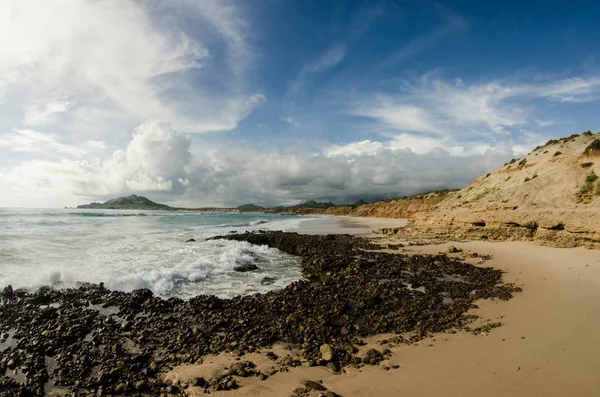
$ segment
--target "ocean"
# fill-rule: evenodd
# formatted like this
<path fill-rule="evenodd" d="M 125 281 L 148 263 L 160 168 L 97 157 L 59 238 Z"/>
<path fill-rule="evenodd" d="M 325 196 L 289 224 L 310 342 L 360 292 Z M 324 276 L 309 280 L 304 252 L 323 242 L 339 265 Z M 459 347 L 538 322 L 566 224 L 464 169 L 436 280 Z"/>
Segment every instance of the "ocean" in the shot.
<path fill-rule="evenodd" d="M 128 291 L 140 288 L 148 288 L 158 296 L 188 298 L 201 294 L 210 294 L 225 297 L 280 289 L 301 277 L 299 259 L 270 248 L 239 242 L 219 240 L 205 241 L 209 237 L 250 230 L 277 230 L 292 231 L 309 218 L 268 214 L 246 214 L 224 213 L 62 209 L 0 209 L 0 288 L 10 284 L 15 288 L 35 288 L 43 285 L 72 286 L 79 282 L 104 283 L 108 289 Z M 236 265 L 253 262 L 260 268 L 251 272 L 242 273 L 232 270 Z M 196 242 L 185 242 L 194 238 Z"/>

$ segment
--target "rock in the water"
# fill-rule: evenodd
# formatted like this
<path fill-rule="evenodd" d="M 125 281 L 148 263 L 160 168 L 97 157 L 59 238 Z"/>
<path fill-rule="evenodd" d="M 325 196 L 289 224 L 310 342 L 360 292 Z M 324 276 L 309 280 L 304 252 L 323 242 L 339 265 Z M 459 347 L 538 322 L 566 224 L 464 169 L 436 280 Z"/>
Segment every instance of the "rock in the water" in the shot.
<path fill-rule="evenodd" d="M 264 277 L 261 281 L 261 285 L 272 285 L 276 280 L 276 278 L 270 277 Z"/>
<path fill-rule="evenodd" d="M 259 267 L 253 264 L 243 264 L 233 268 L 234 271 L 241 272 L 247 272 L 257 270 L 259 269 Z"/>
<path fill-rule="evenodd" d="M 149 289 L 144 288 L 140 289 L 132 290 L 131 294 L 135 297 L 145 300 L 149 299 L 153 297 L 153 292 Z"/>
<path fill-rule="evenodd" d="M 14 297 L 14 293 L 12 285 L 9 285 L 3 289 L 2 293 L 2 297 L 9 299 L 11 299 Z"/>
<path fill-rule="evenodd" d="M 187 240 L 186 243 L 195 242 L 196 242 L 196 240 L 192 238 L 191 238 Z"/>
<path fill-rule="evenodd" d="M 334 354 L 334 350 L 331 345 L 327 344 L 323 344 L 320 348 L 321 358 L 326 361 L 328 361 L 332 360 Z"/>

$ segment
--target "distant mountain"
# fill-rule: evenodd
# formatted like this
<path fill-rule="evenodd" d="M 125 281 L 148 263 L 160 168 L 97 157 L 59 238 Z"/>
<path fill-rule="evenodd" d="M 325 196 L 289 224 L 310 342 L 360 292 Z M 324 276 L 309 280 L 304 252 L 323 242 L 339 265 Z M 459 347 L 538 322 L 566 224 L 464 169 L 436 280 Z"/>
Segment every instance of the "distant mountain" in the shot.
<path fill-rule="evenodd" d="M 254 210 L 263 209 L 264 207 L 253 204 L 245 204 L 237 207 L 237 209 L 242 210 Z"/>
<path fill-rule="evenodd" d="M 350 205 L 354 207 L 364 205 L 369 203 L 361 199 L 357 201 L 356 201 Z"/>
<path fill-rule="evenodd" d="M 135 195 L 132 195 L 109 200 L 103 203 L 94 202 L 89 204 L 76 206 L 79 209 L 123 209 L 146 210 L 174 210 L 175 208 L 162 204 L 156 203 L 144 197 Z"/>
<path fill-rule="evenodd" d="M 289 209 L 296 208 L 326 208 L 333 207 L 336 205 L 331 202 L 324 202 L 308 201 L 304 203 L 302 203 L 294 206 L 284 207 L 287 208 L 291 208 Z"/>

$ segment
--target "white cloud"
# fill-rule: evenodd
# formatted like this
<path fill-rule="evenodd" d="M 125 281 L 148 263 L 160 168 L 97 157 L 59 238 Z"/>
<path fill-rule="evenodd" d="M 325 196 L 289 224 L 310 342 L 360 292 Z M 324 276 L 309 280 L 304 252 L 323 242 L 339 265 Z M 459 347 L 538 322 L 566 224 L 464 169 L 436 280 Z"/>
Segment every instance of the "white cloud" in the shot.
<path fill-rule="evenodd" d="M 4 148 L 16 152 L 28 152 L 54 157 L 62 155 L 67 155 L 77 157 L 81 157 L 92 151 L 105 148 L 105 144 L 101 142 L 92 140 L 83 143 L 79 145 L 67 145 L 60 142 L 58 136 L 54 134 L 43 133 L 31 130 L 20 129 L 16 129 L 11 132 L 0 134 L 0 148 Z"/>
<path fill-rule="evenodd" d="M 295 127 L 300 127 L 301 125 L 297 120 L 292 117 L 287 117 L 283 119 L 285 120 L 284 121 L 289 124 Z"/>
<path fill-rule="evenodd" d="M 45 105 L 31 105 L 27 107 L 24 122 L 25 124 L 34 126 L 37 125 L 53 124 L 55 122 L 57 115 L 68 111 L 72 104 L 68 101 L 57 101 L 44 104 Z"/>
<path fill-rule="evenodd" d="M 534 95 L 537 95 L 561 102 L 588 102 L 598 99 L 600 92 L 600 78 L 591 78 L 587 79 L 579 77 L 576 77 L 562 80 L 538 87 L 531 86 L 526 88 Z"/>
<path fill-rule="evenodd" d="M 12 196 L 20 203 L 27 203 L 29 197 L 46 197 L 45 204 L 72 205 L 83 201 L 103 199 L 132 193 L 151 194 L 155 199 L 195 206 L 204 205 L 237 205 L 248 201 L 263 204 L 290 203 L 308 199 L 352 201 L 357 198 L 376 198 L 409 194 L 424 190 L 463 186 L 483 172 L 499 166 L 509 158 L 508 154 L 494 151 L 466 156 L 453 156 L 447 151 L 436 149 L 424 154 L 401 148 L 402 140 L 392 144 L 368 141 L 338 147 L 322 154 L 296 152 L 292 155 L 275 150 L 265 151 L 229 147 L 205 148 L 206 156 L 196 158 L 190 154 L 191 139 L 178 133 L 168 123 L 155 121 L 143 124 L 136 129 L 130 142 L 124 150 L 117 150 L 107 159 L 93 158 L 87 160 L 27 161 L 17 166 L 0 170 L 0 186 L 13 192 Z M 0 205 L 9 205 L 0 198 Z"/>
<path fill-rule="evenodd" d="M 309 82 L 317 75 L 325 72 L 337 66 L 344 58 L 346 54 L 346 49 L 344 45 L 335 44 L 331 46 L 322 54 L 319 57 L 308 62 L 302 67 L 295 80 L 291 83 L 286 95 L 288 98 L 296 96 L 303 92 Z"/>
<path fill-rule="evenodd" d="M 152 118 L 166 119 L 191 132 L 230 130 L 253 109 L 266 100 L 262 94 L 251 91 L 246 84 L 247 73 L 252 64 L 252 52 L 245 40 L 247 28 L 239 11 L 228 1 L 201 1 L 176 0 L 166 3 L 154 1 L 141 2 L 129 0 L 91 0 L 69 1 L 0 0 L 0 83 L 0 117 L 13 123 L 4 128 L 12 128 L 22 121 L 28 125 L 53 125 L 60 121 L 62 126 L 73 130 L 100 131 L 116 127 L 121 128 Z M 177 21 L 183 15 L 195 15 L 204 20 L 203 31 L 182 31 Z M 14 109 L 21 111 L 19 119 Z"/>
<path fill-rule="evenodd" d="M 377 119 L 388 126 L 401 131 L 414 131 L 424 133 L 439 134 L 443 131 L 437 126 L 432 123 L 431 116 L 422 108 L 415 106 L 394 102 L 392 98 L 381 97 L 379 98 L 371 98 L 367 104 L 358 105 L 352 112 L 353 114 Z"/>
<path fill-rule="evenodd" d="M 424 75 L 415 82 L 403 81 L 396 93 L 371 93 L 358 98 L 349 107 L 348 113 L 373 119 L 378 123 L 377 130 L 384 131 L 383 135 L 395 142 L 391 147 L 408 147 L 417 152 L 424 153 L 436 148 L 442 148 L 454 154 L 480 152 L 484 146 L 475 147 L 483 141 L 490 148 L 510 138 L 528 145 L 524 132 L 551 126 L 556 121 L 540 118 L 539 109 L 547 101 L 572 102 L 583 102 L 592 100 L 600 95 L 600 78 L 573 78 L 548 82 L 518 83 L 495 81 L 470 84 L 460 79 L 445 81 L 433 73 Z"/>
<path fill-rule="evenodd" d="M 442 40 L 446 39 L 454 33 L 459 32 L 465 29 L 467 25 L 463 18 L 448 8 L 436 3 L 435 10 L 442 23 L 437 27 L 431 31 L 410 41 L 389 56 L 374 69 L 373 74 L 378 74 L 385 70 L 418 54 L 432 47 Z"/>

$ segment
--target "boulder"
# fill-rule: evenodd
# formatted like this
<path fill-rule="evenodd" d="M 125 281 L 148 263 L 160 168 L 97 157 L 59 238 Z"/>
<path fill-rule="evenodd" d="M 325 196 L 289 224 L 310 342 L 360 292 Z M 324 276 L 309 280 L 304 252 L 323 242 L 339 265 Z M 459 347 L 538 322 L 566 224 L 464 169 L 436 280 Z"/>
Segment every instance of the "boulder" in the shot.
<path fill-rule="evenodd" d="M 3 289 L 1 296 L 8 299 L 13 299 L 14 297 L 14 293 L 12 285 L 9 285 Z"/>
<path fill-rule="evenodd" d="M 307 388 L 311 390 L 322 391 L 326 391 L 327 389 L 321 384 L 315 381 L 307 380 L 303 382 L 303 385 Z"/>
<path fill-rule="evenodd" d="M 265 286 L 266 285 L 273 285 L 276 280 L 276 278 L 270 277 L 264 277 L 261 281 L 261 285 Z"/>
<path fill-rule="evenodd" d="M 324 344 L 320 346 L 320 348 L 321 358 L 326 361 L 328 361 L 332 360 L 334 354 L 334 350 L 332 346 L 328 344 Z"/>
<path fill-rule="evenodd" d="M 247 272 L 257 270 L 259 269 L 259 267 L 253 264 L 246 263 L 248 264 L 244 264 L 234 267 L 233 270 L 237 272 Z"/>

